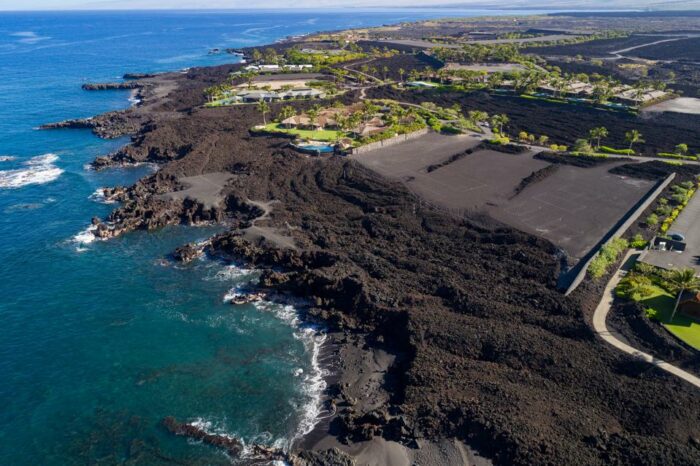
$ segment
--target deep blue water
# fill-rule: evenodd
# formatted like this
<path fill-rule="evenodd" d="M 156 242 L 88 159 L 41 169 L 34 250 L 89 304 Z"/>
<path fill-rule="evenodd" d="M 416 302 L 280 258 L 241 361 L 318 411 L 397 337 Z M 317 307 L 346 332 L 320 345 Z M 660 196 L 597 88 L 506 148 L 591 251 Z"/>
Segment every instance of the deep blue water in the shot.
<path fill-rule="evenodd" d="M 277 306 L 230 306 L 222 299 L 231 288 L 251 277 L 243 270 L 204 260 L 187 267 L 163 266 L 161 259 L 179 244 L 208 237 L 216 228 L 173 227 L 150 233 L 137 232 L 114 240 L 81 244 L 74 238 L 89 225 L 91 216 L 105 216 L 113 207 L 89 199 L 97 187 L 131 183 L 149 171 L 148 167 L 95 172 L 84 169 L 87 162 L 124 144 L 126 140 L 102 141 L 83 130 L 39 131 L 33 128 L 46 122 L 91 115 L 128 106 L 128 92 L 83 92 L 79 86 L 86 81 L 114 81 L 125 72 L 155 72 L 232 61 L 232 56 L 206 54 L 211 48 L 263 44 L 288 35 L 438 16 L 439 11 L 278 12 L 0 13 L 0 332 L 0 465 L 140 464 L 159 464 L 174 461 L 202 464 L 228 463 L 228 458 L 216 450 L 167 435 L 158 425 L 163 416 L 173 416 L 185 421 L 206 423 L 209 429 L 241 436 L 244 440 L 286 445 L 306 430 L 319 386 L 311 351 L 322 336 L 296 327 L 294 309 Z"/>

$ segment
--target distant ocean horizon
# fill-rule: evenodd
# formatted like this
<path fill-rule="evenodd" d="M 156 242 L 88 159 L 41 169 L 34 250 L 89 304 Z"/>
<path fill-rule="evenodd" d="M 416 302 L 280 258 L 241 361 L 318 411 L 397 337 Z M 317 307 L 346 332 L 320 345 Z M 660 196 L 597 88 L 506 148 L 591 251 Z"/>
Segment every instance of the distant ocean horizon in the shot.
<path fill-rule="evenodd" d="M 177 246 L 209 237 L 222 227 L 170 227 L 154 232 L 135 232 L 106 242 L 86 234 L 92 216 L 105 217 L 113 208 L 96 193 L 99 187 L 130 184 L 155 169 L 149 166 L 94 172 L 85 167 L 90 161 L 127 143 L 129 138 L 102 141 L 86 130 L 38 131 L 42 123 L 89 116 L 130 106 L 128 91 L 84 92 L 80 86 L 87 82 L 118 81 L 126 72 L 158 72 L 237 61 L 233 55 L 209 54 L 210 49 L 264 45 L 286 37 L 322 30 L 368 26 L 444 16 L 495 15 L 496 10 L 411 10 L 255 11 L 158 11 L 0 12 L 0 296 L 0 405 L 0 465 L 38 465 L 111 464 L 129 461 L 135 464 L 229 464 L 223 452 L 167 434 L 159 424 L 166 415 L 255 442 L 285 447 L 312 428 L 324 382 L 315 356 L 324 337 L 320 330 L 301 325 L 294 307 L 271 304 L 232 306 L 226 301 L 237 288 L 256 279 L 256 270 L 204 259 L 187 266 L 177 266 L 163 259 Z"/>

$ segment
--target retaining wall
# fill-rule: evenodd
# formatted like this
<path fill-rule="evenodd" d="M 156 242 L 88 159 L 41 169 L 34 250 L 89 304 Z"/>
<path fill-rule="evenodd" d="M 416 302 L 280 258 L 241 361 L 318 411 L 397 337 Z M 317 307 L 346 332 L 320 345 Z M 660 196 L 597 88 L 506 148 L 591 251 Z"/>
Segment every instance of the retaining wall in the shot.
<path fill-rule="evenodd" d="M 429 132 L 428 127 L 420 130 L 405 134 L 395 136 L 391 138 L 371 143 L 351 149 L 350 153 L 354 155 L 364 153 L 384 147 L 390 146 L 416 138 L 424 135 Z"/>
<path fill-rule="evenodd" d="M 672 173 L 644 198 L 638 203 L 636 207 L 625 215 L 617 225 L 606 234 L 601 242 L 589 252 L 587 256 L 580 261 L 569 273 L 574 274 L 571 282 L 564 293 L 566 297 L 578 287 L 585 277 L 590 263 L 600 250 L 604 246 L 617 237 L 621 237 L 626 231 L 656 199 L 661 193 L 671 182 L 675 178 L 676 174 Z"/>

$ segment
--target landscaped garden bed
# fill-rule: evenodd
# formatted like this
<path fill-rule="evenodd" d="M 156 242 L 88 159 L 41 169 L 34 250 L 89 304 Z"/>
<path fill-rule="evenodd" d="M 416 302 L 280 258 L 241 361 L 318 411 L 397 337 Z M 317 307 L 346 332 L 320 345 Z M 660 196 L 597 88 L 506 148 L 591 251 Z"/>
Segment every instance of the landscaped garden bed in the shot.
<path fill-rule="evenodd" d="M 665 271 L 643 263 L 638 263 L 621 281 L 616 290 L 616 295 L 621 298 L 636 302 L 644 307 L 646 316 L 661 323 L 666 329 L 679 339 L 696 349 L 700 351 L 700 321 L 684 314 L 678 310 L 678 295 L 690 290 L 696 289 L 699 284 L 696 279 L 694 285 L 691 280 L 683 282 L 682 271 Z M 690 271 L 691 276 L 695 271 Z"/>

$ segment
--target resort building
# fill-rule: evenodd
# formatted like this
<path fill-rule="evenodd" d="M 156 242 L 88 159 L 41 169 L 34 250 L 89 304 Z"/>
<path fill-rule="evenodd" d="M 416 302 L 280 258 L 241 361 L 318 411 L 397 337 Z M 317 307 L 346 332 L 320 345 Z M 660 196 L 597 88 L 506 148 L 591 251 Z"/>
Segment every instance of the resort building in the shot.
<path fill-rule="evenodd" d="M 627 86 L 624 90 L 614 95 L 613 99 L 618 102 L 630 105 L 643 105 L 655 101 L 661 100 L 671 96 L 669 92 L 651 89 L 641 91 Z"/>
<path fill-rule="evenodd" d="M 263 73 L 297 72 L 305 71 L 309 71 L 313 69 L 313 65 L 309 64 L 290 64 L 280 65 L 274 64 L 268 65 L 263 64 L 259 65 L 249 65 L 243 68 L 245 71 L 249 71 Z"/>
<path fill-rule="evenodd" d="M 242 102 L 273 101 L 300 99 L 319 99 L 325 97 L 325 92 L 316 89 L 305 87 L 303 88 L 295 88 L 283 91 L 278 91 L 254 89 L 240 91 L 233 96 L 234 101 Z"/>

